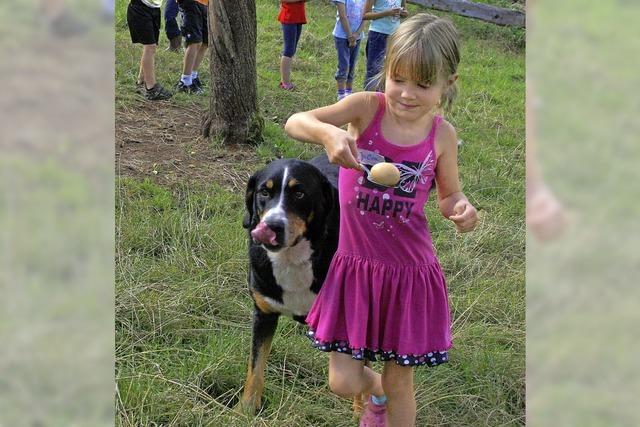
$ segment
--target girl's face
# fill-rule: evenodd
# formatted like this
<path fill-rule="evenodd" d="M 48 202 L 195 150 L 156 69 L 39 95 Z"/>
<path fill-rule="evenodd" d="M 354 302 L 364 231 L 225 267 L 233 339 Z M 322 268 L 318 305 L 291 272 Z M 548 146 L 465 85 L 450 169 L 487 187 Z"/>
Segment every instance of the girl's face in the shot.
<path fill-rule="evenodd" d="M 406 78 L 401 74 L 391 75 L 388 72 L 385 83 L 385 92 L 391 112 L 399 118 L 409 121 L 417 120 L 428 114 L 440 103 L 442 96 L 448 87 L 457 79 L 457 75 L 453 75 L 448 78 L 441 78 L 436 82 L 421 82 Z"/>

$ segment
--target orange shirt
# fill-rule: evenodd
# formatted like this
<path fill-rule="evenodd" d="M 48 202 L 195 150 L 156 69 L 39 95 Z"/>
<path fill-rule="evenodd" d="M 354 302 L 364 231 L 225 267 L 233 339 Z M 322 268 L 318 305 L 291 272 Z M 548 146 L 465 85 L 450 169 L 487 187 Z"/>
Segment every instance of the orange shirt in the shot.
<path fill-rule="evenodd" d="M 206 6 L 208 6 L 208 0 L 195 0 L 198 2 Z"/>

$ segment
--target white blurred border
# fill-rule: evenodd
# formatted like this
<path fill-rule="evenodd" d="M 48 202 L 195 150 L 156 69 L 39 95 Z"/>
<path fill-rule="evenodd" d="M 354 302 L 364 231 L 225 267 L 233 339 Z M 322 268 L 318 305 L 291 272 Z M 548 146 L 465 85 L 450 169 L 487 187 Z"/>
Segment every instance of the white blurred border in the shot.
<path fill-rule="evenodd" d="M 0 4 L 0 66 L 3 87 L 0 99 L 0 162 L 1 166 L 0 231 L 2 258 L 0 329 L 0 426 L 97 426 L 113 424 L 113 326 L 114 176 L 113 171 L 114 105 L 113 101 L 114 77 L 113 19 L 100 0 L 81 1 L 63 0 L 57 10 L 56 0 L 33 1 L 17 0 Z M 64 11 L 63 20 L 54 21 L 59 11 Z"/>
<path fill-rule="evenodd" d="M 528 221 L 542 218 L 530 199 L 531 183 L 541 183 L 561 213 L 546 223 L 548 234 L 530 227 L 527 252 L 527 426 L 640 426 L 637 404 L 640 394 L 640 380 L 636 366 L 638 345 L 640 253 L 638 249 L 640 230 L 638 194 L 638 115 L 639 108 L 637 59 L 640 46 L 637 21 L 640 14 L 640 3 L 632 1 L 567 1 L 537 0 L 528 4 L 527 72 L 529 81 L 528 154 Z M 538 172 L 540 181 L 529 179 Z"/>

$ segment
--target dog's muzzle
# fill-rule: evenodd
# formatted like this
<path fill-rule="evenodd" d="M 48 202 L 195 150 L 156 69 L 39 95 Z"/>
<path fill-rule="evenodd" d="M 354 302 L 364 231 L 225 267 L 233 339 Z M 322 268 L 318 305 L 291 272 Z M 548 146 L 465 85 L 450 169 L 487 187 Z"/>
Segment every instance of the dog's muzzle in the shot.
<path fill-rule="evenodd" d="M 251 232 L 251 237 L 257 242 L 273 246 L 278 246 L 277 236 L 276 232 L 265 222 L 260 222 Z"/>

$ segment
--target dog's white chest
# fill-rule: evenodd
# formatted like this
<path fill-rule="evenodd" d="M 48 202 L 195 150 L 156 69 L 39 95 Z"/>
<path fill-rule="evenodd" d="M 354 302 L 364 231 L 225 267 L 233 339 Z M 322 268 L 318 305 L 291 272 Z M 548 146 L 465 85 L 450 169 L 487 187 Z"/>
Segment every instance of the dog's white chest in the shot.
<path fill-rule="evenodd" d="M 296 315 L 303 316 L 308 312 L 316 296 L 310 289 L 313 281 L 313 273 L 311 259 L 312 250 L 308 240 L 303 240 L 295 246 L 276 253 L 269 252 L 268 255 L 272 264 L 273 274 L 277 282 L 282 289 L 282 304 L 268 297 L 268 302 L 283 314 L 291 316 Z"/>

